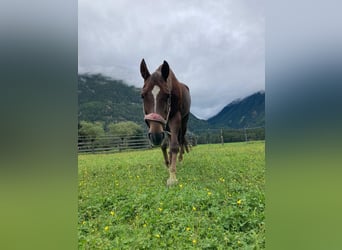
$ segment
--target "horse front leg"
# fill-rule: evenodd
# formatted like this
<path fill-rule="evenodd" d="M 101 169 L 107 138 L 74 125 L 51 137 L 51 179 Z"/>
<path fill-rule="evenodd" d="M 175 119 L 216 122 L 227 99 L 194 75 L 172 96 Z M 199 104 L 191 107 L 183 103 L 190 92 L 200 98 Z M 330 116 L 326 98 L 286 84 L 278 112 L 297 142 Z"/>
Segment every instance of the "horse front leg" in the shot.
<path fill-rule="evenodd" d="M 177 155 L 179 151 L 179 146 L 178 135 L 180 127 L 179 125 L 180 123 L 180 113 L 176 114 L 173 120 L 169 124 L 171 132 L 170 145 L 170 162 L 169 173 L 170 175 L 168 180 L 167 181 L 167 186 L 170 186 L 175 184 L 178 182 L 176 176 L 176 171 Z"/>
<path fill-rule="evenodd" d="M 168 139 L 167 137 L 166 140 L 165 138 L 161 146 L 162 152 L 163 152 L 164 160 L 166 167 L 169 168 L 170 160 L 169 162 L 169 157 L 167 153 Z"/>
<path fill-rule="evenodd" d="M 178 181 L 176 177 L 176 170 L 177 156 L 179 149 L 178 150 L 178 145 L 177 143 L 177 148 L 171 148 L 170 146 L 170 157 L 171 161 L 169 169 L 170 176 L 168 180 L 167 181 L 167 185 L 170 186 L 177 184 Z"/>
<path fill-rule="evenodd" d="M 177 136 L 171 135 L 170 152 L 170 161 L 169 173 L 170 175 L 168 180 L 167 181 L 167 186 L 171 186 L 177 183 L 178 181 L 176 177 L 176 169 L 177 155 L 179 151 L 179 146 L 177 138 Z"/>

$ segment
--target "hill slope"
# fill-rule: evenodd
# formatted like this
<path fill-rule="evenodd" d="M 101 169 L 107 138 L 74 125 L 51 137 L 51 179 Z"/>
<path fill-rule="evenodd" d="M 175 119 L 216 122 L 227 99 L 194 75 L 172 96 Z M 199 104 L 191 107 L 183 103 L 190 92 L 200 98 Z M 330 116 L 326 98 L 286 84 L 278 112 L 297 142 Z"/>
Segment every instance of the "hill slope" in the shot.
<path fill-rule="evenodd" d="M 122 81 L 109 78 L 100 74 L 93 75 L 85 74 L 78 75 L 78 104 L 79 106 L 78 119 L 92 122 L 97 121 L 102 121 L 106 124 L 111 122 L 132 121 L 145 127 L 145 123 L 143 119 L 142 101 L 140 95 L 140 89 L 132 86 L 129 86 Z M 208 123 L 204 120 L 200 120 L 191 114 L 189 120 L 189 130 L 194 130 L 200 128 L 206 128 Z"/>
<path fill-rule="evenodd" d="M 122 81 L 109 78 L 100 74 L 93 75 L 85 74 L 78 75 L 78 102 L 79 106 L 78 119 L 92 122 L 97 121 L 102 121 L 106 124 L 113 122 L 128 121 L 132 121 L 145 127 L 145 123 L 143 119 L 142 101 L 140 97 L 140 89 L 126 84 Z M 202 129 L 224 127 L 241 128 L 247 126 L 252 127 L 264 125 L 265 107 L 265 95 L 261 91 L 240 101 L 236 101 L 226 106 L 223 110 L 213 117 L 208 120 L 203 120 L 199 119 L 192 114 L 190 115 L 188 127 L 189 131 L 201 130 Z"/>
<path fill-rule="evenodd" d="M 209 127 L 229 127 L 234 128 L 253 127 L 264 126 L 265 122 L 265 92 L 260 91 L 249 96 L 241 100 L 236 100 L 229 104 L 225 107 L 216 115 L 208 120 Z"/>
<path fill-rule="evenodd" d="M 140 96 L 140 89 L 125 84 L 121 81 L 111 79 L 99 74 L 97 75 L 90 75 L 84 74 L 78 76 L 78 88 L 79 120 L 92 121 L 90 122 L 99 121 L 103 121 L 106 123 L 112 122 L 131 121 L 141 124 L 143 123 L 142 118 L 142 102 Z"/>

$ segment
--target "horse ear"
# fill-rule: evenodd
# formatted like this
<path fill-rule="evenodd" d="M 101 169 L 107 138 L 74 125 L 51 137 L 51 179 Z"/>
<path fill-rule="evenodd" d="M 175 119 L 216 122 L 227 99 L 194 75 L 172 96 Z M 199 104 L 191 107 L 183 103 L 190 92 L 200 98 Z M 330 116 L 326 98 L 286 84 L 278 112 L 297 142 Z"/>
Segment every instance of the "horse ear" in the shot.
<path fill-rule="evenodd" d="M 140 69 L 141 75 L 145 81 L 150 75 L 150 74 L 149 70 L 148 70 L 144 59 L 143 58 L 140 65 Z"/>
<path fill-rule="evenodd" d="M 164 60 L 161 70 L 162 76 L 165 81 L 167 81 L 167 80 L 169 73 L 169 64 Z"/>

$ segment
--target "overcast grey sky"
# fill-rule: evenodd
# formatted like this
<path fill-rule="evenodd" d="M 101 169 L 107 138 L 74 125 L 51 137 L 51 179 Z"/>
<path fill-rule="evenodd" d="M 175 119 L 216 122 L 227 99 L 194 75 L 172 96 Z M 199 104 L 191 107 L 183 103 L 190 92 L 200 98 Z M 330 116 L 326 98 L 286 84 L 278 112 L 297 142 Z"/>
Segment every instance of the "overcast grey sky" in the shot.
<path fill-rule="evenodd" d="M 174 0 L 170 1 L 156 0 L 79 0 L 78 33 L 78 61 L 79 73 L 101 73 L 116 79 L 122 79 L 130 85 L 142 87 L 143 81 L 138 68 L 143 57 L 152 73 L 166 59 L 179 80 L 189 86 L 192 99 L 192 105 L 191 110 L 197 117 L 206 119 L 216 114 L 226 105 L 235 99 L 244 97 L 265 88 L 264 66 L 265 62 L 264 56 L 265 50 L 264 37 L 265 31 L 264 0 L 185 0 Z"/>

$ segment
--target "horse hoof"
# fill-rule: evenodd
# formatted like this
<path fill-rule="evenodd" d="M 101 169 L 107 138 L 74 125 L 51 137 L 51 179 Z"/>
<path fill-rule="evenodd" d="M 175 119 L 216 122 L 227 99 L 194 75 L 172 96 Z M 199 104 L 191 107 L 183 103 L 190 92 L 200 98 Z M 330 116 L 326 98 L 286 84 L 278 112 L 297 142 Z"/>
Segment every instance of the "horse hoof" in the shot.
<path fill-rule="evenodd" d="M 167 186 L 169 187 L 174 185 L 178 183 L 178 180 L 177 179 L 173 179 L 169 178 L 167 181 Z"/>

